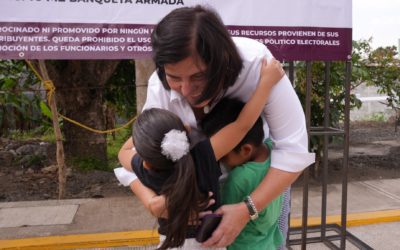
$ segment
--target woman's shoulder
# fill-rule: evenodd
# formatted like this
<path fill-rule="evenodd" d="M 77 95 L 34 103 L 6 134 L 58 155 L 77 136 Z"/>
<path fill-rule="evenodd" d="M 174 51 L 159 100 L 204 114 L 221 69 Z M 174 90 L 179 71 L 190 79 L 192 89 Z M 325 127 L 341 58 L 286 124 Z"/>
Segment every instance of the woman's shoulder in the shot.
<path fill-rule="evenodd" d="M 144 105 L 143 110 L 153 108 L 161 108 L 170 110 L 171 100 L 175 98 L 170 97 L 175 93 L 171 93 L 171 91 L 165 89 L 162 84 L 156 72 L 153 72 L 149 79 L 147 87 L 146 101 Z"/>
<path fill-rule="evenodd" d="M 237 47 L 240 54 L 242 58 L 245 62 L 248 61 L 253 61 L 258 59 L 258 60 L 262 57 L 267 56 L 268 58 L 272 56 L 270 52 L 266 46 L 260 42 L 256 40 L 250 38 L 242 37 L 233 37 L 232 39 Z"/>
<path fill-rule="evenodd" d="M 163 86 L 161 80 L 160 80 L 156 71 L 154 71 L 150 76 L 148 82 L 147 87 L 153 91 L 153 92 L 162 93 L 168 93 L 168 92 Z"/>
<path fill-rule="evenodd" d="M 233 41 L 234 41 L 236 45 L 243 62 L 243 67 L 234 85 L 229 88 L 228 89 L 225 96 L 236 98 L 238 98 L 243 101 L 247 102 L 257 86 L 259 78 L 260 72 L 261 59 L 266 57 L 271 59 L 272 55 L 265 45 L 253 39 L 242 37 L 233 37 Z"/>

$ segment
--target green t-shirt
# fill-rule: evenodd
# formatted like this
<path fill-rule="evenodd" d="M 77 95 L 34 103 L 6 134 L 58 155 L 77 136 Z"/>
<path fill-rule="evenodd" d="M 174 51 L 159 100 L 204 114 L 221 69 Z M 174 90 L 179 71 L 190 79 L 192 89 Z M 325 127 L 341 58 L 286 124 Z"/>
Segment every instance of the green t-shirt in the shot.
<path fill-rule="evenodd" d="M 235 240 L 228 248 L 228 250 L 257 250 L 276 249 L 281 245 L 283 238 L 278 226 L 278 219 L 281 213 L 282 195 L 281 195 L 274 200 L 264 209 L 259 214 L 259 218 L 254 221 L 249 221 L 248 223 Z M 248 162 L 242 165 L 235 167 L 230 173 L 222 189 L 222 200 L 223 204 L 232 204 L 242 202 L 246 196 L 256 189 L 256 188 L 263 179 L 269 169 L 271 160 L 270 157 L 264 162 Z M 271 149 L 272 147 L 272 141 L 267 139 L 264 143 Z"/>

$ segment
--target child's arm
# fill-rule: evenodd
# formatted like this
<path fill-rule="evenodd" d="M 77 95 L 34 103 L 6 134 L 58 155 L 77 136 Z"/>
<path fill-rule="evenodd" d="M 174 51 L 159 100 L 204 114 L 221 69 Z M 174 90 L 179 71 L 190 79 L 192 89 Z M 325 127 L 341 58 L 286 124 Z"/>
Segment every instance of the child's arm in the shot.
<path fill-rule="evenodd" d="M 163 213 L 165 211 L 165 207 L 160 205 L 166 204 L 165 203 L 163 196 L 157 196 L 155 192 L 141 183 L 140 179 L 135 179 L 130 185 L 131 189 L 144 205 L 154 216 L 158 217 L 165 216 Z M 119 151 L 118 156 L 119 161 L 122 166 L 128 171 L 133 172 L 131 163 L 133 158 L 137 153 L 134 147 L 132 137 L 130 137 L 123 145 Z"/>
<path fill-rule="evenodd" d="M 240 113 L 237 119 L 220 130 L 210 138 L 211 143 L 216 159 L 218 160 L 231 151 L 240 142 L 255 123 L 266 105 L 267 99 L 273 86 L 283 77 L 284 73 L 280 62 L 273 58 L 268 64 L 263 58 L 260 73 L 260 79 L 257 87 L 253 94 Z"/>

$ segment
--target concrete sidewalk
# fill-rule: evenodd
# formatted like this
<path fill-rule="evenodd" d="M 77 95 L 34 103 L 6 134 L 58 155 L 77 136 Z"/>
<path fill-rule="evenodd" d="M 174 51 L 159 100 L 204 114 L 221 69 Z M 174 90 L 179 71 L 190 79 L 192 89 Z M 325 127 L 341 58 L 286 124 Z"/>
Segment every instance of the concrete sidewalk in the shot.
<path fill-rule="evenodd" d="M 53 249 L 106 247 L 134 245 L 156 244 L 158 236 L 152 232 L 156 227 L 156 221 L 143 207 L 133 195 L 127 197 L 94 199 L 58 200 L 0 203 L 0 249 L 29 249 Z M 348 184 L 348 224 L 350 232 L 357 231 L 357 225 L 360 233 L 355 235 L 375 249 L 394 249 L 387 246 L 396 246 L 400 235 L 400 217 L 400 179 L 370 181 L 354 182 Z M 341 184 L 328 185 L 328 222 L 340 223 L 341 209 Z M 309 224 L 319 224 L 321 202 L 321 187 L 311 187 L 309 193 Z M 291 226 L 300 225 L 301 221 L 302 197 L 302 188 L 292 188 L 292 197 Z M 367 229 L 374 226 L 370 223 L 396 222 L 376 229 Z M 384 241 L 377 236 L 377 231 L 388 238 Z M 325 249 L 323 248 L 309 248 L 313 249 Z"/>

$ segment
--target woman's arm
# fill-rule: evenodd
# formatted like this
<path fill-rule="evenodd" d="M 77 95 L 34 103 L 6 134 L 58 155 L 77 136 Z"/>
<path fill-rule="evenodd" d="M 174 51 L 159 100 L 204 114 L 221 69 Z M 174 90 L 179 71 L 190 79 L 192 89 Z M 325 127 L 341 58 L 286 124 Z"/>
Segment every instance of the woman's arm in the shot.
<path fill-rule="evenodd" d="M 253 126 L 262 113 L 272 88 L 283 76 L 284 72 L 280 62 L 273 58 L 267 63 L 266 59 L 263 59 L 260 72 L 260 79 L 256 89 L 253 94 L 240 113 L 237 119 L 220 130 L 210 138 L 211 144 L 214 151 L 215 157 L 218 160 L 231 151 L 244 137 Z"/>
<path fill-rule="evenodd" d="M 157 195 L 154 191 L 143 185 L 141 181 L 138 179 L 129 184 L 132 191 L 139 199 L 148 211 L 154 216 L 159 218 L 162 217 L 167 218 L 167 211 L 165 205 L 165 198 L 166 197 Z"/>
<path fill-rule="evenodd" d="M 119 151 L 118 155 L 118 159 L 121 165 L 127 170 L 133 172 L 131 164 L 132 158 L 136 155 L 136 151 L 134 147 L 132 137 L 130 137 L 123 145 Z"/>

